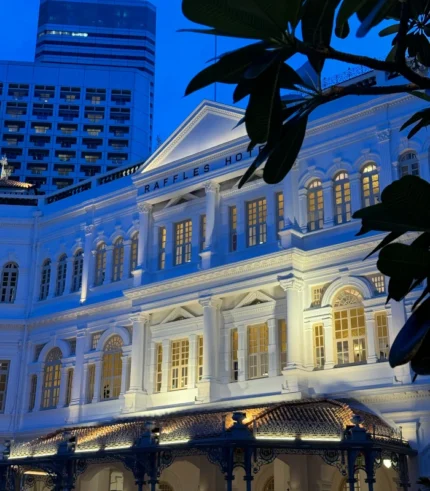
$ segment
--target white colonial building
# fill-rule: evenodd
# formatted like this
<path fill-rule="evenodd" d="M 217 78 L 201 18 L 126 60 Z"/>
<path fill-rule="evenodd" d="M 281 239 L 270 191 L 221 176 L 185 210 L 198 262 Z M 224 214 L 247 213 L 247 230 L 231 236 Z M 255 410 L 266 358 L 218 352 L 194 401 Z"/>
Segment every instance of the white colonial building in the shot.
<path fill-rule="evenodd" d="M 265 414 L 277 411 L 278 434 L 268 433 L 281 441 L 288 421 L 295 420 L 294 435 L 283 440 L 333 442 L 318 414 L 337 414 L 341 431 L 352 414 L 374 419 L 373 428 L 358 423 L 376 438 L 376 425 L 409 449 L 409 474 L 413 491 L 418 476 L 430 475 L 430 378 L 421 377 L 412 385 L 409 365 L 392 370 L 387 360 L 390 345 L 404 323 L 420 291 L 399 303 L 386 301 L 386 281 L 376 268 L 376 257 L 363 260 L 381 239 L 381 235 L 355 236 L 361 224 L 350 217 L 355 210 L 378 201 L 381 189 L 407 173 L 430 179 L 429 140 L 423 131 L 410 140 L 398 128 L 423 102 L 411 95 L 341 99 L 319 110 L 310 123 L 298 161 L 283 183 L 276 186 L 265 185 L 259 173 L 239 191 L 237 183 L 258 151 L 247 152 L 248 140 L 243 126 L 232 129 L 243 116 L 242 110 L 205 100 L 145 164 L 120 171 L 113 171 L 48 196 L 17 194 L 4 178 L 0 191 L 1 248 L 0 361 L 0 435 L 12 441 L 8 465 L 16 458 L 21 489 L 51 489 L 42 472 L 30 471 L 37 457 L 52 455 L 52 433 L 68 427 L 77 438 L 75 453 L 105 455 L 111 449 L 104 439 L 116 427 L 162 417 L 161 437 L 176 423 L 174 443 L 181 445 L 192 439 L 193 418 L 221 417 L 226 432 L 243 424 L 236 413 L 235 425 L 226 414 L 241 408 L 256 429 Z M 315 455 L 285 452 L 253 474 L 253 481 L 241 479 L 248 472 L 237 465 L 227 489 L 265 491 L 322 491 L 367 490 L 366 473 L 358 465 L 351 483 L 339 470 L 344 463 Z M 168 467 L 160 466 L 158 484 L 147 480 L 146 487 L 166 491 L 205 491 L 225 489 L 224 473 L 203 455 L 181 455 Z M 135 490 L 133 473 L 119 462 L 91 460 L 75 482 L 81 491 Z M 386 458 L 376 471 L 375 491 L 406 489 L 407 483 L 394 471 L 399 462 Z M 351 82 L 369 82 L 386 74 L 368 73 Z M 36 451 L 43 442 L 51 442 L 48 450 Z M 128 447 L 117 439 L 112 448 Z M 198 432 L 208 430 L 203 423 Z"/>

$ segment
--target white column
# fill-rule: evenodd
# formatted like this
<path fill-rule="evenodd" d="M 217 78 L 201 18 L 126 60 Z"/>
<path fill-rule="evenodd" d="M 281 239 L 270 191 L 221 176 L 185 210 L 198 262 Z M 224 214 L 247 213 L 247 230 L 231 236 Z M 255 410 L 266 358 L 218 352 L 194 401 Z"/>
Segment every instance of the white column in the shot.
<path fill-rule="evenodd" d="M 304 368 L 310 370 L 314 369 L 314 348 L 313 331 L 312 324 L 310 320 L 306 320 L 304 323 Z"/>
<path fill-rule="evenodd" d="M 210 297 L 202 298 L 199 301 L 203 308 L 203 320 L 204 324 L 203 331 L 203 374 L 202 381 L 211 381 L 217 379 L 217 360 L 219 341 L 219 336 L 218 313 L 221 302 Z"/>
<path fill-rule="evenodd" d="M 299 225 L 300 229 L 303 233 L 307 232 L 307 191 L 304 187 L 298 191 L 299 199 Z"/>
<path fill-rule="evenodd" d="M 139 215 L 139 232 L 138 255 L 138 260 L 137 258 L 138 267 L 144 271 L 148 270 L 147 269 L 148 251 L 150 224 L 152 207 L 149 203 L 138 203 Z"/>
<path fill-rule="evenodd" d="M 50 267 L 50 280 L 48 298 L 50 299 L 55 297 L 56 295 L 56 285 L 57 279 L 58 265 L 58 261 L 52 261 Z"/>
<path fill-rule="evenodd" d="M 145 359 L 144 361 L 145 353 L 145 329 L 149 321 L 149 317 L 139 314 L 130 317 L 133 327 L 131 361 L 130 382 L 130 392 L 143 392 L 143 378 Z"/>
<path fill-rule="evenodd" d="M 95 369 L 94 390 L 94 394 L 93 398 L 92 403 L 96 403 L 100 401 L 101 389 L 102 364 L 102 361 L 103 360 L 99 359 L 95 361 Z"/>
<path fill-rule="evenodd" d="M 69 367 L 63 366 L 61 368 L 61 372 L 60 389 L 58 406 L 56 407 L 60 408 L 64 407 L 66 402 L 67 387 L 68 375 Z"/>
<path fill-rule="evenodd" d="M 72 284 L 73 263 L 73 256 L 67 258 L 65 285 L 64 293 L 65 295 L 70 293 Z"/>
<path fill-rule="evenodd" d="M 303 280 L 302 280 L 291 275 L 288 277 L 279 279 L 279 283 L 286 293 L 287 309 L 286 321 L 287 327 L 287 369 L 294 369 L 302 366 L 302 352 L 301 354 L 302 340 L 303 308 L 302 307 L 302 293 L 304 285 Z"/>
<path fill-rule="evenodd" d="M 188 336 L 189 342 L 189 350 L 188 373 L 188 383 L 187 388 L 195 388 L 197 377 L 197 355 L 198 357 L 197 348 L 197 334 L 192 334 Z"/>
<path fill-rule="evenodd" d="M 206 197 L 206 219 L 205 242 L 205 250 L 200 253 L 202 260 L 202 269 L 208 269 L 213 265 L 212 256 L 214 255 L 215 251 L 216 230 L 218 210 L 219 198 L 219 185 L 213 182 L 209 182 L 205 185 Z M 200 232 L 199 235 L 198 233 L 200 243 Z"/>
<path fill-rule="evenodd" d="M 174 252 L 175 236 L 174 238 L 175 230 L 174 223 L 170 222 L 165 224 L 166 230 L 166 246 L 165 253 L 166 251 L 165 268 L 163 269 L 171 269 L 174 265 L 174 260 L 175 250 Z M 158 262 L 158 256 L 157 259 Z"/>
<path fill-rule="evenodd" d="M 128 354 L 123 354 L 121 357 L 122 363 L 121 384 L 120 392 L 120 396 L 122 396 L 125 394 L 127 387 L 128 370 L 129 364 L 129 354 L 127 353 Z"/>
<path fill-rule="evenodd" d="M 247 217 L 246 204 L 242 198 L 236 203 L 237 215 L 237 251 L 241 251 L 246 249 L 247 245 Z"/>
<path fill-rule="evenodd" d="M 276 318 L 271 318 L 267 320 L 268 328 L 268 333 L 269 345 L 268 349 L 269 361 L 269 377 L 274 377 L 280 375 L 280 355 L 279 332 Z"/>
<path fill-rule="evenodd" d="M 72 389 L 71 400 L 70 405 L 78 405 L 82 403 L 86 399 L 82 399 L 83 370 L 84 364 L 84 356 L 87 349 L 88 344 L 87 339 L 87 333 L 85 329 L 77 331 L 75 365 L 74 369 Z M 84 393 L 86 388 L 84 385 Z"/>
<path fill-rule="evenodd" d="M 106 266 L 104 279 L 103 284 L 107 284 L 111 283 L 112 279 L 112 275 L 113 255 L 113 247 L 114 246 L 110 245 L 106 247 Z"/>
<path fill-rule="evenodd" d="M 334 225 L 334 196 L 333 183 L 331 180 L 322 183 L 323 190 L 324 210 L 324 227 L 330 227 Z"/>
<path fill-rule="evenodd" d="M 86 301 L 89 285 L 91 285 L 89 277 L 91 260 L 92 255 L 91 250 L 92 240 L 94 228 L 94 225 L 84 226 L 85 236 L 84 252 L 83 261 L 82 286 L 81 287 L 81 297 L 80 299 L 81 303 Z"/>
<path fill-rule="evenodd" d="M 166 339 L 162 341 L 163 354 L 162 369 L 162 377 L 161 392 L 167 392 L 169 387 L 170 367 L 171 350 L 170 349 L 170 339 Z"/>
<path fill-rule="evenodd" d="M 363 207 L 362 203 L 361 182 L 361 177 L 360 173 L 350 174 L 351 203 L 352 214 L 357 211 Z"/>
<path fill-rule="evenodd" d="M 83 363 L 81 371 L 82 371 L 82 382 L 79 387 L 80 390 L 79 395 L 79 402 L 75 404 L 83 405 L 87 403 L 93 402 L 88 400 L 88 386 L 89 382 L 88 378 L 89 364 L 90 363 L 86 362 L 84 363 Z"/>
<path fill-rule="evenodd" d="M 247 327 L 243 324 L 238 326 L 238 366 L 239 372 L 238 377 L 238 381 L 241 382 L 246 381 L 248 373 L 247 366 L 247 354 L 248 350 L 247 335 Z"/>
<path fill-rule="evenodd" d="M 390 129 L 385 129 L 376 133 L 377 138 L 378 142 L 379 152 L 381 156 L 381 167 L 379 172 L 380 186 L 380 192 L 393 181 L 392 170 L 391 154 L 390 147 Z"/>
<path fill-rule="evenodd" d="M 43 364 L 35 373 L 37 376 L 37 381 L 36 392 L 35 403 L 33 411 L 38 411 L 41 409 L 42 399 L 43 383 L 44 373 L 44 369 Z"/>
<path fill-rule="evenodd" d="M 131 254 L 131 240 L 125 240 L 124 243 L 124 256 L 123 269 L 122 280 L 126 280 L 126 279 L 130 278 L 130 274 Z"/>
<path fill-rule="evenodd" d="M 323 327 L 324 331 L 324 348 L 325 358 L 324 369 L 331 369 L 334 367 L 335 363 L 334 349 L 333 345 L 334 341 L 333 332 L 333 319 L 331 313 L 330 314 L 322 316 Z"/>
<path fill-rule="evenodd" d="M 372 311 L 366 313 L 366 319 L 367 341 L 367 364 L 377 363 L 376 345 L 375 338 L 375 313 Z"/>

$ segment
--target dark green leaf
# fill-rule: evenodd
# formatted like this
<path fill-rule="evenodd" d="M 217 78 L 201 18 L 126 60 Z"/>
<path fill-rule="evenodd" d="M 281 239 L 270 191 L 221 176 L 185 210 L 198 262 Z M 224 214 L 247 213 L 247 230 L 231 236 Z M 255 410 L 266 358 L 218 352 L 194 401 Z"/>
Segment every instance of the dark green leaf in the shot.
<path fill-rule="evenodd" d="M 411 360 L 411 368 L 416 374 L 421 375 L 430 375 L 430 329 L 425 336 L 417 351 Z"/>
<path fill-rule="evenodd" d="M 381 23 L 385 19 L 399 19 L 400 3 L 398 0 L 380 0 L 375 4 L 375 0 L 369 0 L 357 11 L 357 15 L 361 23 L 361 24 L 357 32 L 357 37 L 363 37 L 368 33 L 370 29 Z"/>
<path fill-rule="evenodd" d="M 420 38 L 420 45 L 418 51 L 418 61 L 425 66 L 428 67 L 430 66 L 430 46 L 429 42 L 427 38 L 422 32 L 419 36 Z"/>
<path fill-rule="evenodd" d="M 402 233 L 404 232 L 392 232 L 385 236 L 384 238 L 378 245 L 378 246 L 371 251 L 365 258 L 366 259 L 390 243 L 397 239 L 404 234 Z"/>
<path fill-rule="evenodd" d="M 414 57 L 416 57 L 420 48 L 421 38 L 420 40 L 420 36 L 417 32 L 417 34 L 408 34 L 406 37 L 406 41 L 407 43 L 409 56 Z"/>
<path fill-rule="evenodd" d="M 345 23 L 338 27 L 337 25 L 335 28 L 335 35 L 339 38 L 344 39 L 349 35 L 350 31 L 349 23 L 347 22 L 345 22 Z"/>
<path fill-rule="evenodd" d="M 390 278 L 388 285 L 388 292 L 387 303 L 391 299 L 398 301 L 402 300 L 410 291 L 413 280 L 412 278 L 396 278 L 392 277 L 394 278 Z"/>
<path fill-rule="evenodd" d="M 395 24 L 385 28 L 379 32 L 379 36 L 382 37 L 396 33 L 399 31 L 400 24 Z"/>
<path fill-rule="evenodd" d="M 412 308 L 412 310 L 415 310 L 421 302 L 429 293 L 429 286 L 427 285 L 424 289 L 420 296 L 415 302 Z"/>
<path fill-rule="evenodd" d="M 234 0 L 233 4 L 238 6 L 241 9 L 254 15 L 259 16 L 263 15 L 268 22 L 277 26 L 281 32 L 287 30 L 288 23 L 294 16 L 294 9 L 298 7 L 294 5 L 290 5 L 290 2 L 275 0 Z M 296 0 L 291 3 L 297 3 L 297 0 Z"/>
<path fill-rule="evenodd" d="M 244 73 L 244 77 L 247 79 L 256 79 L 266 71 L 272 64 L 280 62 L 280 53 L 277 51 L 266 51 L 262 56 L 258 58 L 252 63 L 249 66 Z"/>
<path fill-rule="evenodd" d="M 413 128 L 411 130 L 408 134 L 408 139 L 410 139 L 423 128 L 429 125 L 430 124 L 430 120 L 422 120 Z"/>
<path fill-rule="evenodd" d="M 255 80 L 251 80 L 244 79 L 240 80 L 234 91 L 233 96 L 233 102 L 236 103 L 238 102 L 250 94 L 252 90 L 255 85 Z"/>
<path fill-rule="evenodd" d="M 360 8 L 370 0 L 343 0 L 338 12 L 336 20 L 336 26 L 338 29 L 342 29 L 344 24 L 346 24 L 350 18 L 354 13 L 358 12 Z"/>
<path fill-rule="evenodd" d="M 382 273 L 387 276 L 399 278 L 418 278 L 423 274 L 427 275 L 430 270 L 430 251 L 410 246 L 405 244 L 396 243 L 388 245 L 381 250 L 377 264 L 378 270 Z"/>
<path fill-rule="evenodd" d="M 397 44 L 395 44 L 391 49 L 386 58 L 386 61 L 389 62 L 394 62 L 395 60 L 397 49 Z"/>
<path fill-rule="evenodd" d="M 412 91 L 411 94 L 417 97 L 426 101 L 426 102 L 430 102 L 430 95 L 429 95 L 425 92 L 416 91 Z"/>
<path fill-rule="evenodd" d="M 232 129 L 235 129 L 241 125 L 245 123 L 245 116 L 241 118 L 238 122 Z"/>
<path fill-rule="evenodd" d="M 303 142 L 306 131 L 307 123 L 308 119 L 307 115 L 302 115 L 288 121 L 282 128 L 282 135 L 278 144 L 268 158 L 264 170 L 263 178 L 266 183 L 271 184 L 275 184 L 281 182 L 291 169 L 295 162 Z"/>
<path fill-rule="evenodd" d="M 389 356 L 389 362 L 392 367 L 401 366 L 411 361 L 418 351 L 430 329 L 430 299 L 427 299 L 417 310 L 413 312 L 395 339 L 391 348 Z"/>
<path fill-rule="evenodd" d="M 251 178 L 254 173 L 266 160 L 273 150 L 273 145 L 267 143 L 253 162 L 242 177 L 239 183 L 238 187 L 239 189 Z"/>
<path fill-rule="evenodd" d="M 291 67 L 287 63 L 282 63 L 279 78 L 280 87 L 284 89 L 291 89 L 293 90 L 297 88 L 297 86 L 306 86 L 309 88 L 303 81 L 299 74 Z"/>

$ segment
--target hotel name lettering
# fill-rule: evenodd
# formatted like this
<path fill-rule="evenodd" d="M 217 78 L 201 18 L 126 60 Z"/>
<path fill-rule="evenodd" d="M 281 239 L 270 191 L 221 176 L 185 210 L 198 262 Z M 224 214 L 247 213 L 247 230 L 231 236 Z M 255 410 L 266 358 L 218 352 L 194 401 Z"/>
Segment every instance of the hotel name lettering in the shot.
<path fill-rule="evenodd" d="M 172 175 L 156 181 L 150 184 L 144 185 L 144 194 L 162 189 L 166 187 L 177 183 L 186 181 L 195 177 L 201 176 L 215 170 L 225 166 L 229 166 L 257 155 L 256 149 L 251 151 L 246 151 L 237 153 L 227 157 L 223 160 L 218 161 L 181 172 Z M 265 147 L 263 146 L 258 147 L 258 153 Z"/>

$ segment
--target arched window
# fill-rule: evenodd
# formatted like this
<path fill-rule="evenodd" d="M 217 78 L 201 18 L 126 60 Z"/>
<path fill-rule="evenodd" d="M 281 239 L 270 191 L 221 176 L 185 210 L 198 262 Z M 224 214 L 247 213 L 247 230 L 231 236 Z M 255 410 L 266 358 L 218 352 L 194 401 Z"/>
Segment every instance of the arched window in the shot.
<path fill-rule="evenodd" d="M 11 303 L 15 302 L 18 279 L 18 265 L 13 262 L 7 262 L 3 267 L 1 281 L 1 290 L 0 303 Z"/>
<path fill-rule="evenodd" d="M 99 286 L 103 284 L 105 278 L 106 266 L 106 246 L 103 242 L 98 245 L 96 249 L 95 262 L 95 283 L 94 281 L 95 286 Z"/>
<path fill-rule="evenodd" d="M 365 165 L 362 171 L 362 199 L 363 207 L 370 206 L 379 203 L 380 192 L 379 183 L 379 177 L 376 165 L 374 163 L 370 163 Z"/>
<path fill-rule="evenodd" d="M 366 329 L 364 311 L 361 294 L 356 290 L 352 288 L 346 288 L 337 294 L 333 302 L 335 346 L 338 365 L 361 362 L 366 361 Z"/>
<path fill-rule="evenodd" d="M 341 172 L 334 178 L 334 190 L 335 212 L 335 223 L 340 224 L 351 221 L 351 195 L 349 177 L 346 172 Z"/>
<path fill-rule="evenodd" d="M 74 254 L 73 265 L 72 280 L 71 291 L 76 292 L 80 290 L 82 285 L 83 263 L 84 257 L 83 250 L 79 250 Z"/>
<path fill-rule="evenodd" d="M 41 276 L 40 291 L 40 300 L 43 300 L 47 298 L 49 293 L 50 280 L 51 272 L 51 261 L 52 260 L 49 259 L 45 260 L 42 266 Z"/>
<path fill-rule="evenodd" d="M 64 254 L 60 257 L 57 268 L 56 288 L 55 295 L 57 296 L 61 296 L 64 292 L 66 283 L 67 263 L 67 256 L 68 255 Z"/>
<path fill-rule="evenodd" d="M 324 214 L 324 208 L 323 191 L 322 184 L 320 180 L 313 180 L 308 187 L 307 199 L 308 221 L 308 231 L 318 230 L 323 228 Z"/>
<path fill-rule="evenodd" d="M 124 263 L 124 241 L 122 237 L 120 237 L 115 240 L 113 248 L 113 254 L 112 277 L 112 281 L 118 281 L 122 279 Z"/>
<path fill-rule="evenodd" d="M 137 231 L 136 233 L 134 233 L 131 239 L 131 244 L 130 265 L 130 274 L 131 276 L 131 272 L 137 269 L 138 253 L 138 252 L 139 235 Z"/>
<path fill-rule="evenodd" d="M 50 350 L 46 357 L 44 369 L 43 395 L 42 402 L 42 409 L 51 409 L 57 407 L 59 400 L 61 376 L 61 363 L 62 353 L 60 349 L 57 347 Z"/>
<path fill-rule="evenodd" d="M 122 352 L 123 342 L 120 336 L 114 335 L 107 341 L 104 348 L 103 363 L 101 387 L 101 400 L 116 399 L 119 397 L 121 389 L 122 367 Z"/>
<path fill-rule="evenodd" d="M 266 482 L 264 486 L 263 491 L 274 491 L 275 489 L 275 483 L 274 478 L 272 475 Z"/>
<path fill-rule="evenodd" d="M 407 151 L 400 155 L 399 160 L 399 178 L 408 175 L 420 176 L 419 167 L 419 162 L 416 153 L 411 151 Z"/>
<path fill-rule="evenodd" d="M 158 487 L 159 491 L 174 491 L 173 487 L 169 484 L 165 482 L 160 482 Z"/>

